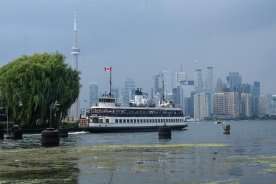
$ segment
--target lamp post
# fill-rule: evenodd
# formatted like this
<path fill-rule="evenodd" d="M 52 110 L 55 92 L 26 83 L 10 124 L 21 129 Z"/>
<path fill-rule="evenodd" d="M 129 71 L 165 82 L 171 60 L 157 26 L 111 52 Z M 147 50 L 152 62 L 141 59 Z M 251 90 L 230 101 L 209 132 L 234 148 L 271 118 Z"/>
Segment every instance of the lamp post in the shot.
<path fill-rule="evenodd" d="M 52 128 L 52 116 L 53 110 L 60 105 L 56 100 L 55 103 L 51 103 L 49 109 L 50 107 L 50 121 L 49 125 L 50 127 L 46 129 L 41 132 L 41 145 L 45 147 L 59 146 L 59 139 L 60 141 L 59 131 L 56 129 Z"/>
<path fill-rule="evenodd" d="M 9 134 L 9 120 L 8 115 L 9 117 L 8 112 L 8 106 L 7 104 L 6 113 L 6 124 L 7 138 Z"/>
<path fill-rule="evenodd" d="M 58 107 L 60 105 L 56 100 L 55 103 L 51 103 L 50 108 L 50 124 L 49 125 L 51 129 L 52 127 L 52 119 L 53 121 L 52 116 L 53 110 L 55 110 L 57 106 Z"/>

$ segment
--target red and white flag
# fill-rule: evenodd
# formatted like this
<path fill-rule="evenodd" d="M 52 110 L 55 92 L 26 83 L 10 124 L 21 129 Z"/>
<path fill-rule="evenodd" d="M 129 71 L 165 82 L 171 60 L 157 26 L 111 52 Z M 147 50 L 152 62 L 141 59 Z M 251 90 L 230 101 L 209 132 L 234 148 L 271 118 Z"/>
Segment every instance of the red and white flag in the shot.
<path fill-rule="evenodd" d="M 112 71 L 112 67 L 104 67 L 105 72 L 111 72 Z"/>

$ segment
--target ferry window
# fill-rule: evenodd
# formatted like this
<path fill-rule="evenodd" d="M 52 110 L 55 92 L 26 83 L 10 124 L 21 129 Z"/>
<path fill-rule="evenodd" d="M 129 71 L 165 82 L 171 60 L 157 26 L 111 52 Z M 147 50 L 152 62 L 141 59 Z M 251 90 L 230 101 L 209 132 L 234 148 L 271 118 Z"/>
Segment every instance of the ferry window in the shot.
<path fill-rule="evenodd" d="M 98 118 L 93 118 L 92 121 L 94 123 L 98 123 Z"/>
<path fill-rule="evenodd" d="M 103 123 L 103 119 L 99 119 L 99 123 Z"/>
<path fill-rule="evenodd" d="M 131 119 L 130 122 L 133 123 L 133 119 Z"/>
<path fill-rule="evenodd" d="M 109 119 L 106 119 L 106 123 L 109 123 Z"/>
<path fill-rule="evenodd" d="M 124 119 L 123 122 L 124 123 L 127 121 Z"/>
<path fill-rule="evenodd" d="M 127 123 L 129 123 L 129 119 L 127 119 Z"/>
<path fill-rule="evenodd" d="M 115 119 L 115 123 L 118 123 L 118 119 Z"/>
<path fill-rule="evenodd" d="M 136 119 L 134 119 L 134 123 L 136 123 Z"/>

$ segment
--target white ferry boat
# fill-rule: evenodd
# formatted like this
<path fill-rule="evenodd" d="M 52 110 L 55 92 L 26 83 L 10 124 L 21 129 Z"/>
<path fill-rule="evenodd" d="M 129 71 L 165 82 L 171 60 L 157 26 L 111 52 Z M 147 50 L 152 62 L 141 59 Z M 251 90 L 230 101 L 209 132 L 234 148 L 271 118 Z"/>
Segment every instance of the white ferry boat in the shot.
<path fill-rule="evenodd" d="M 147 105 L 147 101 L 144 97 L 141 89 L 136 89 L 134 100 L 130 104 L 130 106 L 121 106 L 116 103 L 116 99 L 112 97 L 111 92 L 109 95 L 105 95 L 100 98 L 98 103 L 90 108 L 87 118 L 88 118 L 89 126 L 88 130 L 93 133 L 102 132 L 125 132 L 148 131 L 157 131 L 161 126 L 165 126 L 169 127 L 173 129 L 184 129 L 187 125 L 182 109 L 178 108 L 174 108 L 171 103 L 167 103 L 163 100 L 158 107 L 154 107 Z"/>

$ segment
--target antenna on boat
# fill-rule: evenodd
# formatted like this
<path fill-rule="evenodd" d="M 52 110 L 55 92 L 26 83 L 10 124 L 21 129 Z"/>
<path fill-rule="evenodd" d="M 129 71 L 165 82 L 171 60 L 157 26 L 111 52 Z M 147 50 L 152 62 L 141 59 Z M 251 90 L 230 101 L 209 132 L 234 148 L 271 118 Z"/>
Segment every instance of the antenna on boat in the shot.
<path fill-rule="evenodd" d="M 162 83 L 162 102 L 165 102 L 165 85 L 164 78 L 163 76 Z"/>
<path fill-rule="evenodd" d="M 112 97 L 112 91 L 111 93 L 112 89 L 111 91 L 112 87 L 112 67 L 106 67 L 104 68 L 105 72 L 109 72 L 109 96 Z"/>

